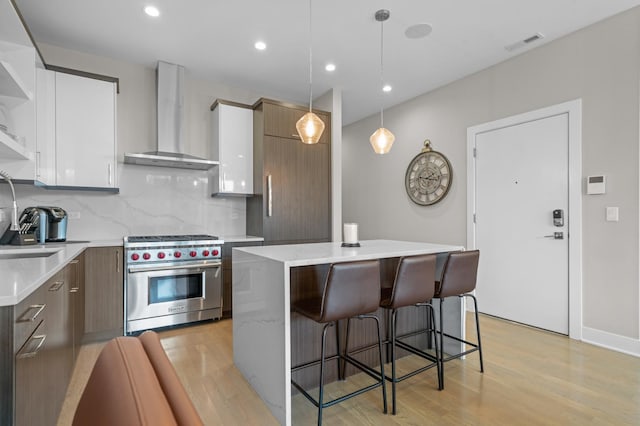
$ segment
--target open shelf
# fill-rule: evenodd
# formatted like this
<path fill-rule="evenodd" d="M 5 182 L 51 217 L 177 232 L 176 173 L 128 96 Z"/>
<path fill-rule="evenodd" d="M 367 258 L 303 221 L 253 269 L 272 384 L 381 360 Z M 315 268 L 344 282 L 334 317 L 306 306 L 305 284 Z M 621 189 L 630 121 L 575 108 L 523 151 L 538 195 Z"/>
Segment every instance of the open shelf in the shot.
<path fill-rule="evenodd" d="M 12 101 L 13 105 L 6 105 L 10 107 L 29 100 L 33 97 L 31 91 L 27 89 L 19 75 L 17 74 L 12 65 L 5 61 L 0 61 L 0 97 L 3 98 L 2 103 L 7 104 L 7 98 Z"/>
<path fill-rule="evenodd" d="M 0 158 L 5 159 L 10 159 L 27 160 L 32 159 L 32 154 L 21 145 L 15 141 L 9 136 L 7 134 L 0 130 Z"/>

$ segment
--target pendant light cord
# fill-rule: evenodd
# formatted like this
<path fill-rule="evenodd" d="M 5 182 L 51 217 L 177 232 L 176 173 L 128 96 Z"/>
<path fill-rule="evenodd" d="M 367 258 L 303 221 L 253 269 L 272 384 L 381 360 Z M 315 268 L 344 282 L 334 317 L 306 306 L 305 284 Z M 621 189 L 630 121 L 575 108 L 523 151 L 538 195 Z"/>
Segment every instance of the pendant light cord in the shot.
<path fill-rule="evenodd" d="M 380 20 L 381 25 L 380 50 L 380 78 L 381 82 L 380 93 L 380 100 L 381 122 L 381 128 L 384 128 L 383 118 L 384 100 L 384 92 L 382 89 L 384 86 L 384 70 L 383 66 L 384 62 L 383 63 L 384 51 L 384 45 L 383 41 L 384 37 L 384 20 Z"/>
<path fill-rule="evenodd" d="M 309 111 L 312 112 L 312 0 L 309 0 L 309 94 Z"/>

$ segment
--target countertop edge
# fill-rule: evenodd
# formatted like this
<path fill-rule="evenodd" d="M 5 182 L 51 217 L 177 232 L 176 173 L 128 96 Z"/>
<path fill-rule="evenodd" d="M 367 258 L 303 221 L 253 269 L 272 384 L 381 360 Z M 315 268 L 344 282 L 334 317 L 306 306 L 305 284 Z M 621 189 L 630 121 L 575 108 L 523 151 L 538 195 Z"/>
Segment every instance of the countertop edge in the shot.
<path fill-rule="evenodd" d="M 24 260 L 29 267 L 29 261 L 33 262 L 34 266 L 38 262 L 45 262 L 46 268 L 44 272 L 34 277 L 25 285 L 18 285 L 18 283 L 14 283 L 12 294 L 0 294 L 0 307 L 17 305 L 25 299 L 41 286 L 49 279 L 61 270 L 72 260 L 79 255 L 88 247 L 88 243 L 70 243 L 63 246 L 60 251 L 51 257 L 56 259 L 51 259 L 51 266 L 43 259 L 34 259 Z"/>

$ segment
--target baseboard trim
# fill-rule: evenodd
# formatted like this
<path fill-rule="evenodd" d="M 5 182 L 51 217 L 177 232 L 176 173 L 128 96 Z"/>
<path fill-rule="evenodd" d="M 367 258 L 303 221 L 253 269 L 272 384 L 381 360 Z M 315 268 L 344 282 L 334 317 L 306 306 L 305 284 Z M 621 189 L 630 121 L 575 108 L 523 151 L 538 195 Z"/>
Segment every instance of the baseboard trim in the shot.
<path fill-rule="evenodd" d="M 627 337 L 587 327 L 582 327 L 582 341 L 591 344 L 630 355 L 640 357 L 640 340 Z"/>

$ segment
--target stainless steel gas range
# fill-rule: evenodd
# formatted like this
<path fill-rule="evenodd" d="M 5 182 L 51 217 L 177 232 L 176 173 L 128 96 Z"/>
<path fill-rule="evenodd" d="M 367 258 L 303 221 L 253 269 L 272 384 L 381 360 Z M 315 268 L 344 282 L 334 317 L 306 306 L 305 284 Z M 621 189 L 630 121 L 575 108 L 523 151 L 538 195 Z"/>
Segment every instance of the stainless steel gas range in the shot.
<path fill-rule="evenodd" d="M 222 284 L 221 247 L 225 241 L 209 235 L 166 235 L 162 236 L 130 236 L 124 238 L 125 264 L 124 291 L 125 335 L 145 330 L 211 319 L 219 319 L 222 315 Z"/>

